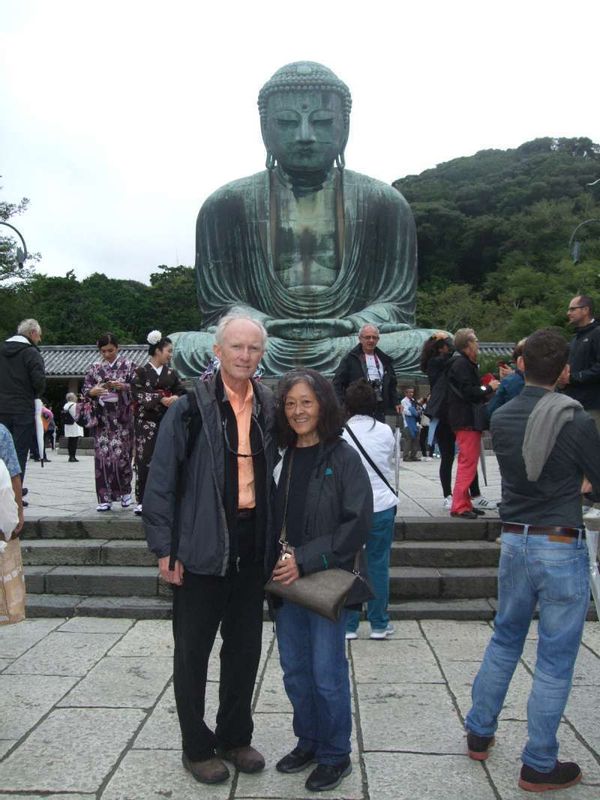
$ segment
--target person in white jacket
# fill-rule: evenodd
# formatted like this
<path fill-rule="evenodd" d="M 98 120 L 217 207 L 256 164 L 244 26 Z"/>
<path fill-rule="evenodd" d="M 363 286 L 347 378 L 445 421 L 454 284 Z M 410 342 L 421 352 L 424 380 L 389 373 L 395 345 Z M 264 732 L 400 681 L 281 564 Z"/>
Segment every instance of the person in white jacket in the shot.
<path fill-rule="evenodd" d="M 375 392 L 367 380 L 361 379 L 352 383 L 347 389 L 345 395 L 345 406 L 349 416 L 343 434 L 344 439 L 358 451 L 369 476 L 373 493 L 373 523 L 366 546 L 369 580 L 375 596 L 368 601 L 367 618 L 371 626 L 370 639 L 384 639 L 393 634 L 394 629 L 389 620 L 388 610 L 389 594 L 389 573 L 390 551 L 394 533 L 394 524 L 398 499 L 390 484 L 393 479 L 394 435 L 388 425 L 375 419 L 377 404 Z M 356 639 L 360 616 L 359 611 L 350 611 L 347 616 L 346 639 Z M 365 452 L 383 476 L 385 482 L 366 457 Z"/>
<path fill-rule="evenodd" d="M 82 427 L 78 425 L 76 421 L 77 407 L 77 396 L 73 393 L 66 394 L 66 402 L 63 408 L 64 436 L 67 438 L 67 444 L 69 457 L 68 462 L 78 462 L 76 456 L 78 441 L 79 438 L 84 435 L 84 431 Z"/>

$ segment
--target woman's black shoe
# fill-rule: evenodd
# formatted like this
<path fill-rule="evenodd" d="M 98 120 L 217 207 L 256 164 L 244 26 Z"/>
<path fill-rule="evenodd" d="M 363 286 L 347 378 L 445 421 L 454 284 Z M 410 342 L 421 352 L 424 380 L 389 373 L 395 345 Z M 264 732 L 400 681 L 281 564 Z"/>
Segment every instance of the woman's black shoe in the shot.
<path fill-rule="evenodd" d="M 80 461 L 77 458 L 73 457 L 72 457 L 68 459 L 69 463 L 77 463 Z"/>
<path fill-rule="evenodd" d="M 311 751 L 305 751 L 297 747 L 281 759 L 276 765 L 276 769 L 280 772 L 287 774 L 291 774 L 299 772 L 306 768 L 309 764 L 313 762 L 315 754 Z"/>
<path fill-rule="evenodd" d="M 474 511 L 467 510 L 459 513 L 457 512 L 451 512 L 451 516 L 466 519 L 477 519 L 479 515 Z"/>
<path fill-rule="evenodd" d="M 352 769 L 350 758 L 348 756 L 344 761 L 334 765 L 319 764 L 313 771 L 308 778 L 305 784 L 306 789 L 310 791 L 324 791 L 332 789 L 336 787 L 341 783 L 342 779 L 351 773 Z"/>

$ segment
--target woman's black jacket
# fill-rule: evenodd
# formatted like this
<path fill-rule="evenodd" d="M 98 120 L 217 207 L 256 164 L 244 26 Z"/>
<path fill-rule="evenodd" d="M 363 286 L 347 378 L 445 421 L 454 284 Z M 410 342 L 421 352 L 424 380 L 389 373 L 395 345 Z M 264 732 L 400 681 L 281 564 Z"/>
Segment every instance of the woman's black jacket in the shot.
<path fill-rule="evenodd" d="M 367 575 L 363 548 L 372 526 L 373 504 L 372 489 L 367 473 L 357 452 L 340 437 L 332 443 L 321 445 L 306 491 L 306 498 L 302 528 L 302 545 L 295 547 L 295 557 L 301 573 L 305 575 L 316 571 L 338 567 L 352 571 L 356 553 L 360 550 L 360 571 L 363 576 Z M 283 519 L 286 479 L 290 450 L 289 448 L 275 471 L 276 484 L 272 494 L 273 512 L 273 524 L 267 543 L 267 564 L 274 566 L 280 553 L 279 541 Z M 357 604 L 369 599 L 370 593 L 359 585 L 348 597 L 347 605 Z"/>
<path fill-rule="evenodd" d="M 452 430 L 468 429 L 474 427 L 473 405 L 486 402 L 493 389 L 489 387 L 482 387 L 478 366 L 469 359 L 463 352 L 453 354 L 447 373 L 448 379 L 448 421 Z"/>

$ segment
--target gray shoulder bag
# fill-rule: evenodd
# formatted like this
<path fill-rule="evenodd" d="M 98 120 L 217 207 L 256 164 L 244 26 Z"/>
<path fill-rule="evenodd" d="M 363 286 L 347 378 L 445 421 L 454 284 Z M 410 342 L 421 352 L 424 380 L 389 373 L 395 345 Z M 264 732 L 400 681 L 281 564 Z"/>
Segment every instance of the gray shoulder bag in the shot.
<path fill-rule="evenodd" d="M 356 581 L 360 581 L 368 586 L 360 574 L 359 567 L 360 551 L 357 551 L 352 572 L 339 568 L 326 569 L 302 576 L 289 585 L 284 586 L 281 582 L 269 579 L 264 588 L 268 592 L 288 602 L 292 602 L 335 622 L 339 619 L 347 598 Z M 279 541 L 281 547 L 280 560 L 291 557 L 287 542 L 287 515 L 289 491 L 294 453 L 293 449 L 290 456 L 286 479 L 284 511 L 282 528 Z"/>

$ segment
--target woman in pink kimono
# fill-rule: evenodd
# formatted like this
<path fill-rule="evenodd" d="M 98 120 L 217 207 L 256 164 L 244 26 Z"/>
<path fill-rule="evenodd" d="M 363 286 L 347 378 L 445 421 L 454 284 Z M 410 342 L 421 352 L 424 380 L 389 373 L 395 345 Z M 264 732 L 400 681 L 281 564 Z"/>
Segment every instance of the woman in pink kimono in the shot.
<path fill-rule="evenodd" d="M 101 336 L 97 343 L 102 359 L 90 367 L 84 380 L 83 393 L 92 403 L 95 422 L 95 476 L 98 501 L 97 512 L 111 511 L 112 502 L 120 500 L 123 509 L 131 505 L 132 462 L 133 446 L 133 411 L 131 390 L 135 369 L 131 362 L 118 356 L 119 345 L 115 335 L 108 333 Z"/>

